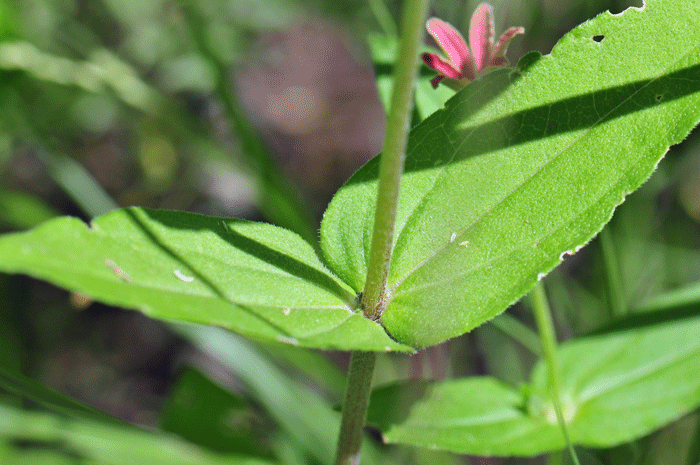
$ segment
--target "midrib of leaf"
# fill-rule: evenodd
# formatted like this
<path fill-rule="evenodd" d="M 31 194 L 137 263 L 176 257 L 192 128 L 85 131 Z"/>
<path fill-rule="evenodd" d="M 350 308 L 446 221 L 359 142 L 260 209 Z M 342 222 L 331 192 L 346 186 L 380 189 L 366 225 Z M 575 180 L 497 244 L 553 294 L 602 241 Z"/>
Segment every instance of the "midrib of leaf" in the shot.
<path fill-rule="evenodd" d="M 267 308 L 283 308 L 287 307 L 298 308 L 314 308 L 343 309 L 352 314 L 352 305 L 346 301 L 347 296 L 340 296 L 326 288 L 313 282 L 275 268 L 265 262 L 265 268 L 259 268 L 231 263 L 221 259 L 204 251 L 195 249 L 178 249 L 178 260 L 184 269 L 185 267 L 203 285 L 197 288 L 185 289 L 178 285 L 168 287 L 163 281 L 151 282 L 146 285 L 141 284 L 137 281 L 127 283 L 131 286 L 136 286 L 146 289 L 194 296 L 209 297 L 215 297 L 237 306 L 253 306 Z M 326 293 L 346 303 L 343 305 L 311 306 L 279 305 L 274 305 L 230 298 L 222 291 L 218 287 L 213 280 L 204 274 L 200 267 L 190 263 L 192 258 L 199 259 L 203 262 L 211 262 L 216 263 L 221 267 L 229 270 L 230 279 L 235 280 L 235 275 L 238 270 L 252 272 L 252 274 L 273 276 L 278 279 L 288 280 L 311 285 Z M 186 259 L 179 256 L 180 252 L 190 255 Z M 129 243 L 123 243 L 124 247 L 135 248 Z M 210 291 L 207 293 L 201 292 L 206 288 Z M 57 272 L 63 270 L 54 267 Z"/>
<path fill-rule="evenodd" d="M 470 224 L 458 231 L 456 241 L 464 237 L 465 233 L 494 211 L 497 207 L 519 191 L 525 185 L 539 174 L 543 169 L 586 137 L 609 116 L 634 99 L 637 95 L 659 79 L 666 75 L 680 63 L 687 59 L 693 52 L 700 50 L 700 46 L 688 47 L 688 51 L 662 70 L 653 79 L 648 79 L 646 83 L 602 116 L 591 126 L 583 130 L 558 152 L 540 166 L 530 175 L 526 177 L 509 192 L 499 198 Z M 466 135 L 461 142 L 452 152 L 449 162 L 437 172 L 431 187 L 425 191 L 401 225 L 397 237 L 397 242 L 405 227 L 415 215 L 425 200 L 433 191 L 439 180 L 444 177 L 456 155 L 464 145 L 470 141 L 470 137 L 479 126 L 475 126 L 470 133 Z M 405 280 L 415 273 L 437 256 L 452 243 L 448 240 L 440 247 L 436 249 L 401 278 L 395 281 L 390 288 L 393 297 L 404 294 L 395 292 Z M 426 285 L 409 289 L 408 292 L 450 282 L 459 277 L 478 271 L 484 267 L 508 255 L 513 250 L 507 250 L 502 254 L 489 261 L 463 273 L 456 273 L 452 278 Z M 600 199 L 613 189 L 618 183 L 614 183 L 609 190 L 601 192 Z M 618 182 L 626 176 L 629 171 L 623 171 L 618 178 Z M 590 92 L 595 102 L 595 93 L 604 89 L 596 89 Z M 538 107 L 518 109 L 518 112 L 524 112 Z M 583 212 L 579 212 L 567 218 L 569 220 L 578 216 Z M 484 125 L 495 120 L 487 120 L 479 123 L 479 125 Z M 610 159 L 610 155 L 602 151 L 602 155 Z M 413 147 L 418 147 L 420 142 L 415 142 Z M 549 103 L 548 108 L 552 106 L 556 101 Z M 496 120 L 504 118 L 499 116 Z M 624 201 L 624 196 L 620 201 Z M 575 129 L 570 132 L 578 131 Z"/>
<path fill-rule="evenodd" d="M 94 274 L 73 271 L 73 275 L 82 279 L 83 281 L 100 279 L 106 285 L 114 286 L 114 285 L 132 288 L 136 287 L 145 291 L 150 291 L 163 292 L 169 294 L 175 293 L 212 301 L 219 302 L 223 301 L 234 306 L 248 313 L 250 316 L 271 327 L 282 334 L 289 336 L 289 333 L 285 329 L 266 319 L 249 308 L 252 306 L 267 308 L 285 308 L 285 306 L 260 305 L 252 304 L 249 305 L 237 303 L 225 297 L 215 288 L 212 289 L 209 285 L 203 284 L 212 292 L 208 294 L 197 294 L 187 293 L 165 288 L 161 288 L 151 285 L 146 285 L 135 282 L 124 283 L 118 282 L 116 284 L 109 274 L 97 276 Z M 124 302 L 116 297 L 111 299 L 100 296 L 98 300 L 110 304 L 119 305 Z M 134 307 L 148 315 L 152 312 L 150 304 L 139 304 Z M 44 269 L 60 272 L 64 272 L 65 268 L 61 266 L 55 266 L 50 264 L 44 266 Z M 92 293 L 70 286 L 78 292 L 86 294 L 92 298 Z M 350 312 L 347 318 L 343 319 L 341 323 L 351 316 Z M 40 273 L 35 276 L 41 276 Z"/>
<path fill-rule="evenodd" d="M 491 425 L 513 420 L 517 420 L 522 418 L 522 413 L 518 412 L 514 407 L 497 411 L 490 411 L 486 413 L 478 415 L 471 415 L 448 420 L 440 419 L 439 422 L 431 421 L 406 422 L 406 426 L 445 429 L 457 427 L 476 426 L 482 426 Z"/>
<path fill-rule="evenodd" d="M 268 248 L 275 253 L 325 276 L 334 282 L 339 289 L 335 290 L 330 289 L 312 280 L 307 280 L 302 277 L 278 268 L 259 257 L 252 256 L 243 250 L 233 247 L 236 252 L 248 257 L 256 263 L 242 265 L 235 262 L 235 257 L 229 257 L 228 261 L 199 248 L 186 248 L 182 247 L 172 250 L 167 245 L 169 240 L 162 238 L 158 232 L 148 231 L 153 236 L 150 240 L 156 242 L 156 246 L 161 249 L 172 258 L 191 271 L 210 291 L 224 300 L 235 305 L 247 305 L 271 308 L 276 307 L 268 304 L 262 304 L 229 298 L 224 292 L 220 290 L 218 284 L 224 285 L 230 280 L 235 281 L 236 270 L 240 270 L 247 274 L 264 275 L 293 282 L 298 282 L 310 285 L 346 304 L 341 306 L 328 306 L 328 308 L 344 308 L 351 314 L 355 296 L 343 291 L 341 285 L 342 281 L 338 278 L 321 263 L 317 266 L 304 262 L 302 258 L 295 257 L 262 243 L 263 247 Z M 219 278 L 219 283 L 204 274 L 204 269 L 208 263 L 216 263 L 222 269 L 228 270 L 224 278 Z M 110 233 L 102 234 L 109 238 L 113 237 Z M 131 242 L 127 236 L 125 247 Z M 244 234 L 237 232 L 247 239 L 251 239 Z M 282 305 L 278 308 L 290 307 L 288 305 Z M 197 264 L 192 263 L 197 261 L 201 262 Z M 221 241 L 226 242 L 222 237 Z M 142 239 L 146 242 L 147 238 Z"/>
<path fill-rule="evenodd" d="M 93 258 L 96 262 L 96 268 L 73 267 L 67 282 L 72 282 L 68 287 L 88 295 L 95 295 L 94 290 L 76 285 L 75 281 L 100 283 L 97 287 L 113 286 L 131 290 L 138 293 L 161 293 L 165 295 L 189 297 L 223 303 L 234 306 L 255 319 L 283 334 L 289 334 L 286 330 L 253 309 L 274 309 L 345 310 L 346 316 L 333 326 L 339 326 L 354 314 L 347 303 L 343 305 L 343 299 L 335 293 L 314 282 L 305 280 L 293 274 L 276 270 L 264 261 L 260 262 L 261 268 L 227 263 L 219 257 L 197 247 L 172 250 L 164 244 L 168 243 L 167 238 L 161 237 L 161 233 L 151 231 L 151 237 L 145 236 L 134 241 L 132 236 L 119 229 L 114 235 L 97 223 L 88 225 L 80 221 L 77 238 L 84 234 L 98 242 L 107 241 L 127 255 L 142 257 L 137 270 L 130 268 L 108 252 L 105 257 L 111 260 L 116 259 L 118 266 L 127 268 L 123 271 L 131 275 L 132 281 L 122 282 L 106 264 L 101 264 L 104 255 L 98 252 Z M 236 270 L 249 270 L 258 275 L 267 275 L 290 282 L 299 282 L 316 287 L 329 298 L 338 299 L 338 304 L 317 305 L 271 304 L 267 302 L 257 302 L 229 296 L 224 291 L 227 282 L 219 282 L 207 276 L 207 269 L 211 269 L 212 264 L 215 268 L 226 269 L 230 279 L 235 279 Z M 144 269 L 155 269 L 157 273 L 167 273 L 178 266 L 189 275 L 195 277 L 196 281 L 184 286 L 173 276 L 172 284 L 162 279 L 153 279 L 144 273 Z M 47 279 L 64 274 L 66 268 L 56 264 L 50 259 L 41 264 L 45 272 L 36 275 L 42 275 Z M 150 254 L 140 255 L 142 250 L 150 250 L 153 246 L 160 247 L 174 262 L 172 267 L 163 265 L 159 258 Z M 99 297 L 100 300 L 120 306 L 125 303 L 119 292 L 113 294 L 112 298 Z M 152 313 L 151 305 L 143 303 L 134 306 L 148 314 Z M 326 270 L 308 264 L 304 264 L 321 273 Z M 63 253 L 59 260 L 69 260 L 68 256 Z M 128 302 L 134 300 L 134 296 L 125 298 Z M 41 246 L 48 251 L 52 246 Z M 334 275 L 326 273 L 330 278 Z"/>
<path fill-rule="evenodd" d="M 430 259 L 435 257 L 451 243 L 448 241 L 444 246 L 440 248 L 427 259 L 422 262 L 418 265 L 408 274 L 391 287 L 391 295 L 395 297 L 434 287 L 438 287 L 456 280 L 465 276 L 471 275 L 491 266 L 519 249 L 519 247 L 513 247 L 508 249 L 502 248 L 503 253 L 491 256 L 488 260 L 480 262 L 475 266 L 462 272 L 458 272 L 453 274 L 448 278 L 441 280 L 436 280 L 426 284 L 413 286 L 403 291 L 396 292 L 402 282 L 415 272 L 428 263 Z M 590 207 L 575 214 L 565 218 L 560 227 L 551 229 L 549 233 L 540 236 L 536 239 L 540 241 L 546 238 L 550 237 L 570 224 L 572 220 L 597 206 L 597 202 L 593 202 Z M 483 218 L 487 216 L 502 202 L 506 200 L 511 195 L 510 193 L 483 215 L 476 219 L 473 223 L 462 230 L 458 234 L 455 242 L 459 241 L 460 236 Z M 597 200 L 603 199 L 610 190 L 601 193 Z M 617 179 L 623 179 L 628 172 L 626 171 Z M 571 250 L 562 254 L 573 254 Z M 513 190 L 514 194 L 520 187 Z"/>

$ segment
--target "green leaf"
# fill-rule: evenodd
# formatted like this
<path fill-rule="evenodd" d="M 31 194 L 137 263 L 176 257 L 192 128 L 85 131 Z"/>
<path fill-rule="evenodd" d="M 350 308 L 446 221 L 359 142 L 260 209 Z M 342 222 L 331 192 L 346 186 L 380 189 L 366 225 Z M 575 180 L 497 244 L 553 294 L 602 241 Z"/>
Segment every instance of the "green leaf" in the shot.
<path fill-rule="evenodd" d="M 696 317 L 646 328 L 580 339 L 563 344 L 559 353 L 563 413 L 571 440 L 576 445 L 598 448 L 607 448 L 639 438 L 700 407 L 700 318 Z M 367 422 L 379 425 L 387 442 L 441 449 L 459 453 L 487 456 L 532 456 L 565 448 L 565 443 L 547 387 L 546 366 L 541 360 L 534 370 L 530 387 L 516 389 L 490 377 L 469 378 L 419 385 L 393 385 L 373 391 Z"/>
<path fill-rule="evenodd" d="M 22 229 L 30 228 L 58 215 L 58 212 L 39 198 L 25 193 L 12 191 L 0 190 L 0 225 L 7 224 L 13 228 Z"/>
<path fill-rule="evenodd" d="M 29 274 L 106 303 L 139 310 L 155 318 L 217 325 L 252 338 L 325 349 L 355 350 L 411 350 L 391 340 L 379 325 L 354 312 L 355 294 L 323 266 L 308 243 L 292 232 L 272 225 L 171 211 L 159 211 L 134 208 L 116 211 L 94 220 L 89 227 L 77 218 L 58 218 L 28 232 L 0 236 L 0 271 Z"/>
<path fill-rule="evenodd" d="M 170 393 L 161 413 L 160 425 L 163 430 L 176 434 L 193 443 L 221 453 L 239 453 L 259 456 L 266 455 L 260 436 L 261 431 L 255 431 L 256 415 L 252 408 L 241 398 L 195 369 L 186 367 L 178 374 L 178 378 Z M 260 430 L 262 425 L 257 425 Z"/>
<path fill-rule="evenodd" d="M 0 439 L 5 438 L 17 441 L 44 444 L 48 447 L 60 445 L 65 453 L 71 456 L 84 457 L 88 463 L 118 465 L 138 465 L 142 464 L 157 465 L 197 465 L 270 465 L 275 462 L 244 456 L 214 454 L 170 435 L 152 433 L 129 427 L 125 428 L 96 422 L 68 420 L 51 414 L 18 410 L 4 405 L 0 405 Z"/>
<path fill-rule="evenodd" d="M 401 188 L 395 238 L 382 324 L 401 343 L 423 348 L 461 334 L 502 312 L 559 263 L 565 254 L 572 254 L 589 241 L 610 218 L 615 207 L 648 178 L 669 146 L 682 141 L 700 118 L 700 3 L 679 0 L 649 1 L 644 9 L 631 8 L 619 16 L 605 13 L 569 32 L 546 57 L 535 53 L 524 56 L 515 70 L 496 70 L 464 88 L 441 109 L 411 131 Z M 358 292 L 364 284 L 375 204 L 378 160 L 374 159 L 357 172 L 334 198 L 325 215 L 321 230 L 321 245 L 330 268 Z"/>

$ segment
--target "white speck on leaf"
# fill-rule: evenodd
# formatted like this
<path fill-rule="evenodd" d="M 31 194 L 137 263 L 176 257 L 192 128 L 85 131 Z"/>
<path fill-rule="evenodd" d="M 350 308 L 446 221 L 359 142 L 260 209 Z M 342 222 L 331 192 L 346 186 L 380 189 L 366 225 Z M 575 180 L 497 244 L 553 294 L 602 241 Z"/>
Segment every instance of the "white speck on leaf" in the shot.
<path fill-rule="evenodd" d="M 454 242 L 456 240 L 457 234 L 456 232 L 453 232 L 450 238 L 450 243 Z"/>
<path fill-rule="evenodd" d="M 283 315 L 287 316 L 290 315 L 291 311 L 291 308 L 289 307 L 284 307 L 282 310 Z"/>
<path fill-rule="evenodd" d="M 468 247 L 469 243 L 469 241 L 462 241 L 464 242 L 460 242 L 458 245 L 462 247 Z"/>
<path fill-rule="evenodd" d="M 184 275 L 180 270 L 177 269 L 173 271 L 174 275 L 179 279 L 184 282 L 192 282 L 194 281 L 194 277 Z"/>
<path fill-rule="evenodd" d="M 542 273 L 538 273 L 537 278 L 538 281 L 540 281 L 545 278 L 546 274 L 547 273 L 540 272 Z"/>

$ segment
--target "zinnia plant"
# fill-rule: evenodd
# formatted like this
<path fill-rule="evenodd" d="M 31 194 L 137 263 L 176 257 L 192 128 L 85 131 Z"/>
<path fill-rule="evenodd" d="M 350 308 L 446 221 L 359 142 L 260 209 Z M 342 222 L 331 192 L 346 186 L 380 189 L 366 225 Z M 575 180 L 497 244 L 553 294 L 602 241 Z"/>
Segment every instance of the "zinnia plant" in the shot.
<path fill-rule="evenodd" d="M 429 0 L 406 0 L 398 40 L 389 31 L 382 36 L 392 66 L 376 66 L 392 76 L 383 153 L 367 162 L 336 192 L 319 225 L 285 229 L 276 221 L 260 222 L 136 206 L 99 212 L 88 222 L 67 216 L 53 218 L 30 229 L 0 235 L 0 272 L 33 276 L 79 294 L 79 299 L 134 310 L 167 323 L 169 328 L 218 363 L 205 365 L 213 372 L 225 365 L 245 387 L 245 395 L 221 401 L 232 392 L 191 387 L 169 401 L 175 421 L 145 430 L 126 427 L 28 381 L 28 370 L 0 367 L 0 463 L 68 463 L 178 465 L 359 464 L 362 449 L 365 464 L 406 465 L 414 457 L 403 449 L 382 447 L 364 429 L 366 423 L 380 431 L 383 442 L 427 449 L 414 464 L 449 463 L 434 451 L 489 457 L 552 455 L 547 463 L 561 463 L 566 446 L 586 448 L 587 463 L 634 463 L 653 441 L 635 442 L 687 415 L 696 432 L 682 435 L 697 444 L 700 400 L 700 337 L 697 218 L 686 218 L 668 231 L 673 244 L 641 236 L 641 229 L 682 217 L 680 208 L 663 217 L 657 210 L 673 193 L 630 199 L 620 210 L 624 235 L 606 226 L 627 196 L 644 184 L 659 166 L 669 174 L 663 155 L 690 135 L 700 118 L 700 1 L 653 0 L 619 14 L 603 13 L 573 29 L 546 55 L 530 51 L 511 69 L 505 56 L 509 42 L 525 29 L 511 27 L 495 42 L 492 7 L 481 3 L 471 18 L 467 42 L 454 27 L 437 18 L 427 20 L 427 29 L 445 55 L 423 51 Z M 240 144 L 240 151 L 258 171 L 262 202 L 293 226 L 307 218 L 276 173 L 268 148 L 238 105 L 222 54 L 213 53 L 218 35 L 202 17 L 219 13 L 202 2 L 150 2 L 167 4 L 166 18 L 191 25 L 191 46 L 173 48 L 215 63 L 215 86 L 206 86 L 207 98 L 218 98 Z M 119 66 L 49 59 L 34 46 L 0 44 L 9 127 L 46 110 L 35 81 L 61 69 L 49 88 L 69 87 L 59 104 L 80 92 L 98 92 L 104 86 L 75 86 L 88 72 L 120 91 L 149 88 Z M 18 307 L 3 314 L 3 325 L 15 320 L 17 331 L 3 331 L 4 360 L 19 359 L 24 346 L 24 301 L 51 306 L 49 299 L 15 299 L 15 287 L 0 284 L 0 309 Z M 445 361 L 445 378 L 417 381 L 400 368 L 451 339 L 449 353 L 470 353 L 456 361 Z M 120 128 L 171 121 L 172 146 L 187 136 L 198 142 L 203 133 L 166 117 L 182 98 L 161 88 L 172 105 L 131 107 L 125 116 L 147 108 L 147 114 Z M 79 181 L 79 188 L 66 189 L 79 206 L 92 203 L 101 186 Z M 320 354 L 302 349 L 350 352 L 348 377 Z M 423 97 L 451 94 L 431 112 L 417 117 L 412 105 Z M 24 136 L 40 143 L 53 137 L 32 137 L 63 116 L 58 106 Z M 430 81 L 457 89 L 456 94 L 423 79 L 414 94 L 421 58 L 439 74 Z M 595 263 L 593 286 L 583 285 L 573 276 L 584 261 Z M 698 464 L 700 450 L 692 444 L 679 464 Z M 251 399 L 249 414 L 265 418 L 260 423 L 234 413 Z M 159 144 L 132 144 L 145 153 L 167 151 Z M 54 176 L 66 186 L 64 164 L 53 163 Z M 62 459 L 42 460 L 59 447 L 68 451 Z M 101 107 L 80 98 L 66 108 Z M 237 433 L 248 423 L 257 425 L 236 444 Z M 584 256 L 555 268 L 586 246 Z M 643 213 L 627 222 L 630 204 Z M 212 435 L 220 436 L 225 447 L 212 448 Z M 14 145 L 0 136 L 0 148 L 8 152 Z M 195 151 L 210 144 L 191 143 L 182 150 Z M 16 117 L 21 102 L 28 102 L 26 115 Z M 620 243 L 639 253 L 619 254 Z M 600 233 L 600 246 L 586 247 Z M 373 378 L 392 382 L 372 387 Z M 333 407 L 344 400 L 342 416 Z M 475 337 L 457 339 L 474 329 Z"/>

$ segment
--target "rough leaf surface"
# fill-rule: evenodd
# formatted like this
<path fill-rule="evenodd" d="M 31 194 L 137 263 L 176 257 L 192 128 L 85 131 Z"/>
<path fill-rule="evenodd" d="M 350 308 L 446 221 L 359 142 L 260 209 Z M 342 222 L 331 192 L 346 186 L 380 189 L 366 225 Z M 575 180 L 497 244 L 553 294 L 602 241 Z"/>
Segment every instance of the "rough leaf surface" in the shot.
<path fill-rule="evenodd" d="M 217 325 L 252 338 L 325 349 L 408 350 L 390 339 L 379 325 L 354 312 L 356 294 L 324 267 L 309 244 L 290 231 L 267 224 L 211 217 L 181 212 L 132 208 L 112 212 L 93 221 L 90 226 L 75 218 L 58 218 L 28 232 L 5 235 L 0 240 L 0 271 L 29 274 L 106 303 L 139 310 L 154 318 Z"/>
<path fill-rule="evenodd" d="M 669 147 L 683 140 L 700 118 L 700 2 L 650 1 L 643 9 L 631 8 L 616 16 L 606 12 L 566 34 L 547 57 L 532 53 L 523 57 L 516 69 L 495 71 L 467 86 L 411 132 L 401 192 L 386 306 L 381 322 L 396 340 L 418 348 L 432 345 L 466 332 L 501 312 L 527 292 L 535 282 L 599 232 L 619 203 L 648 178 Z M 364 284 L 375 203 L 378 160 L 374 159 L 357 172 L 336 196 L 326 212 L 321 231 L 322 248 L 330 268 L 357 292 Z"/>

